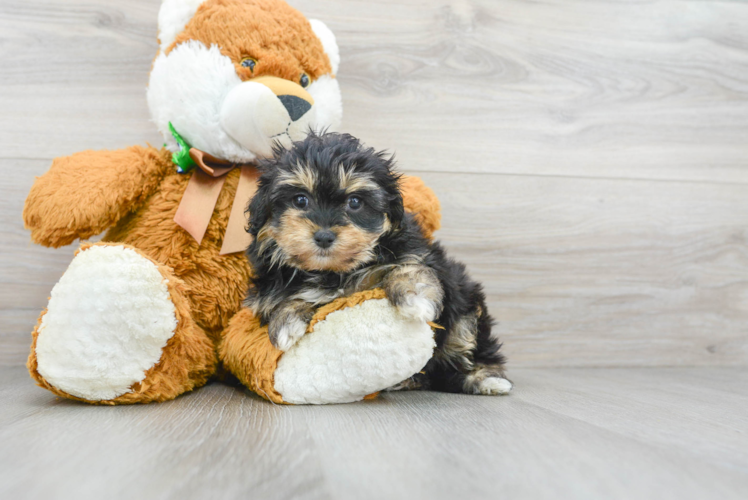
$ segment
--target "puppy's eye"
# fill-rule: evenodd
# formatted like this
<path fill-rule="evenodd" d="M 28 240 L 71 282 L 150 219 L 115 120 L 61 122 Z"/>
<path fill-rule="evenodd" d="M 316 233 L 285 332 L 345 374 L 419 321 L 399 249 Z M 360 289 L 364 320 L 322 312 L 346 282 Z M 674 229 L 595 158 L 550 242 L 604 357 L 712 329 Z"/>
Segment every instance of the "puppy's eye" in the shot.
<path fill-rule="evenodd" d="M 308 200 L 307 196 L 303 195 L 297 195 L 293 197 L 292 202 L 295 207 L 301 209 L 306 208 L 308 205 Z"/>
<path fill-rule="evenodd" d="M 302 87 L 305 88 L 310 84 L 310 80 L 308 75 L 305 73 L 303 73 L 300 78 L 300 80 L 299 82 Z"/>
<path fill-rule="evenodd" d="M 347 203 L 348 208 L 352 211 L 356 211 L 360 209 L 363 205 L 363 201 L 360 197 L 356 196 L 352 196 L 348 198 Z"/>
<path fill-rule="evenodd" d="M 248 57 L 241 60 L 240 65 L 241 63 L 241 66 L 249 69 L 253 71 L 257 63 L 257 61 L 253 58 Z"/>

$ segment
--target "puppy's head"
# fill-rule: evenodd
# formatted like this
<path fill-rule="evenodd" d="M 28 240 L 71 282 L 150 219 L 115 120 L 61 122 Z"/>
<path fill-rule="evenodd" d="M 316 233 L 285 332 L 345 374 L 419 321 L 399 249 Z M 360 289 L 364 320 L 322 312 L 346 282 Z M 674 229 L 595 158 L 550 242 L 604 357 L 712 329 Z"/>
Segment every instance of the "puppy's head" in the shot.
<path fill-rule="evenodd" d="M 347 134 L 326 133 L 321 135 L 311 134 L 303 141 L 294 143 L 290 149 L 276 149 L 273 158 L 264 161 L 259 165 L 263 172 L 257 192 L 248 209 L 250 216 L 249 232 L 255 236 L 250 252 L 274 265 L 287 265 L 309 271 L 347 272 L 373 261 L 375 248 L 380 237 L 398 227 L 404 215 L 403 203 L 399 188 L 399 175 L 393 171 L 393 161 L 384 154 L 362 146 L 359 140 Z"/>

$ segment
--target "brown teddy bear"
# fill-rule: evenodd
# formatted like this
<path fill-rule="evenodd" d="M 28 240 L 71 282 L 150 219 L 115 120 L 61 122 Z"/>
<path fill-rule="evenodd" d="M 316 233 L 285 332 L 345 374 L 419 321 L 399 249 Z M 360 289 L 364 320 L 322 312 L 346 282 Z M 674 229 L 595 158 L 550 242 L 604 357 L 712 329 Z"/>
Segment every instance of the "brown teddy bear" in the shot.
<path fill-rule="evenodd" d="M 339 60 L 334 34 L 320 21 L 309 20 L 280 0 L 164 0 L 159 15 L 159 52 L 153 64 L 147 96 L 152 118 L 167 142 L 163 149 L 136 146 L 114 151 L 86 151 L 55 160 L 47 173 L 36 180 L 26 201 L 23 217 L 35 243 L 56 248 L 107 231 L 100 244 L 84 243 L 54 289 L 34 331 L 28 367 L 36 382 L 58 395 L 91 403 L 114 404 L 168 400 L 206 383 L 222 364 L 250 388 L 274 402 L 319 403 L 354 401 L 403 380 L 421 369 L 433 352 L 431 327 L 403 320 L 378 289 L 338 300 L 319 309 L 303 340 L 285 354 L 271 346 L 266 331 L 242 304 L 251 270 L 244 251 L 250 242 L 244 210 L 255 189 L 254 159 L 270 154 L 274 141 L 284 145 L 304 138 L 310 129 L 336 128 L 343 110 L 336 76 Z M 439 204 L 433 193 L 417 178 L 405 176 L 402 185 L 406 209 L 416 214 L 426 235 L 439 227 Z M 351 342 L 366 349 L 350 349 Z"/>

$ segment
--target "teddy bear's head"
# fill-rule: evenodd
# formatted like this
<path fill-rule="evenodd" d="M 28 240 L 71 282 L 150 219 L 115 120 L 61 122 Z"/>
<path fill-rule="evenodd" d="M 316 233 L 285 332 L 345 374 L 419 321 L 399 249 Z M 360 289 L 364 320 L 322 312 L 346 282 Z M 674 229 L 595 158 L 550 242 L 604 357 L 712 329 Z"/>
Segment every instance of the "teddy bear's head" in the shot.
<path fill-rule="evenodd" d="M 159 52 L 153 64 L 148 91 L 148 102 L 152 117 L 170 150 L 176 152 L 180 147 L 170 129 L 170 125 L 189 144 L 216 157 L 235 162 L 248 162 L 260 157 L 271 155 L 274 141 L 288 147 L 292 141 L 302 140 L 311 129 L 337 128 L 342 114 L 340 91 L 336 79 L 339 57 L 334 34 L 319 20 L 309 20 L 281 0 L 164 0 L 159 15 Z"/>

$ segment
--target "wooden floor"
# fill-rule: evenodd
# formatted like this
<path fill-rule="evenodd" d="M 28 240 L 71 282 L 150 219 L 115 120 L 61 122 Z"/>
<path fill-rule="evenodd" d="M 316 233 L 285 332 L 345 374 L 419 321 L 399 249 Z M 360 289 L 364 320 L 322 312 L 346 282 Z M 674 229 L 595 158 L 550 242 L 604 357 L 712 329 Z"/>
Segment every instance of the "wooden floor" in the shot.
<path fill-rule="evenodd" d="M 23 368 L 0 368 L 4 383 L 0 390 L 0 498 L 134 498 L 225 499 L 244 498 L 421 499 L 499 499 L 575 498 L 596 499 L 745 499 L 748 489 L 748 372 L 742 368 L 518 369 L 513 373 L 518 390 L 508 398 L 421 393 L 388 394 L 375 401 L 324 407 L 275 406 L 241 389 L 215 384 L 169 403 L 126 407 L 91 407 L 63 400 L 32 386 Z"/>
<path fill-rule="evenodd" d="M 54 285 L 68 265 L 76 245 L 53 251 L 31 245 L 21 220 L 22 204 L 35 177 L 45 172 L 53 157 L 78 151 L 162 142 L 148 116 L 144 90 L 154 54 L 158 0 L 0 0 L 0 469 L 0 498 L 631 498 L 748 498 L 748 81 L 748 2 L 713 0 L 290 0 L 304 14 L 324 20 L 338 36 L 342 59 L 339 77 L 345 107 L 343 128 L 372 145 L 396 152 L 401 170 L 422 176 L 443 202 L 443 228 L 437 235 L 485 286 L 491 313 L 498 318 L 516 392 L 497 399 L 425 393 L 391 394 L 372 402 L 331 407 L 278 408 L 236 388 L 215 384 L 168 404 L 102 409 L 63 401 L 34 386 L 22 367 L 28 352 L 29 334 Z"/>

